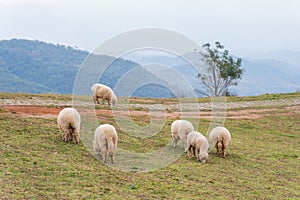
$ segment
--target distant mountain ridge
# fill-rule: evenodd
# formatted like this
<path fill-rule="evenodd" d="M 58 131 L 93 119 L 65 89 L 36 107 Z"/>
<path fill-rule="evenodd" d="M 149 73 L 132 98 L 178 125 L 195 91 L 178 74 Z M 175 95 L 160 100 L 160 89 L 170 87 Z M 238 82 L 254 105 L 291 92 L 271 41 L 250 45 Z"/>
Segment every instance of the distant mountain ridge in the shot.
<path fill-rule="evenodd" d="M 249 58 L 242 58 L 242 67 L 245 71 L 238 85 L 230 88 L 231 92 L 240 96 L 249 96 L 270 93 L 284 93 L 300 91 L 300 52 L 290 51 L 276 51 L 273 56 L 271 53 L 265 53 L 257 57 L 259 59 Z M 180 74 L 187 80 L 188 80 L 194 89 L 202 89 L 197 78 L 196 79 L 197 70 L 187 63 L 183 64 L 179 59 L 172 56 L 166 57 L 160 62 L 160 56 L 153 55 L 149 55 L 145 58 L 136 56 L 133 58 L 141 62 L 154 62 L 168 66 Z"/>
<path fill-rule="evenodd" d="M 0 41 L 0 91 L 7 92 L 44 93 L 72 94 L 76 75 L 81 65 L 90 54 L 89 52 L 58 44 L 56 45 L 36 40 L 13 39 Z M 200 91 L 201 87 L 196 77 L 197 71 L 190 64 L 175 56 L 159 55 L 135 54 L 130 58 L 116 58 L 105 55 L 94 55 L 96 61 L 99 66 L 107 64 L 107 62 L 114 61 L 103 74 L 99 81 L 111 87 L 115 87 L 121 77 L 127 76 L 129 80 L 128 87 L 122 87 L 116 90 L 117 95 L 131 95 L 141 97 L 174 97 L 192 96 L 192 89 Z M 256 95 L 268 93 L 283 93 L 300 91 L 300 52 L 280 51 L 275 51 L 274 56 L 266 53 L 257 57 L 258 59 L 250 58 L 252 59 L 243 58 L 242 67 L 246 70 L 238 86 L 230 88 L 233 93 L 242 96 Z M 157 63 L 157 68 L 147 69 L 142 65 L 149 63 Z M 84 94 L 90 94 L 90 85 L 84 85 L 85 89 Z M 97 67 L 89 73 L 96 74 Z M 128 88 L 133 88 L 136 90 L 131 92 L 127 91 Z M 136 88 L 137 84 L 145 84 L 146 84 Z M 140 81 L 141 78 L 144 82 Z"/>
<path fill-rule="evenodd" d="M 241 80 L 239 84 L 236 88 L 237 93 L 243 95 L 255 95 L 269 93 L 281 93 L 294 92 L 300 89 L 300 67 L 298 69 L 291 64 L 281 61 L 273 59 L 255 60 L 250 60 L 244 59 L 243 64 L 246 70 L 242 80 Z"/>
<path fill-rule="evenodd" d="M 10 40 L 4 40 L 0 41 L 0 60 L 1 80 L 0 91 L 13 92 L 45 93 L 60 93 L 64 94 L 72 92 L 73 84 L 76 75 L 81 63 L 89 53 L 86 51 L 77 50 L 73 48 L 62 45 L 56 45 L 43 42 L 37 40 L 33 41 L 21 39 L 14 39 Z"/>
<path fill-rule="evenodd" d="M 72 94 L 76 75 L 82 63 L 88 58 L 94 66 L 90 73 L 97 74 L 97 66 L 104 66 L 111 63 L 99 79 L 100 82 L 114 88 L 119 78 L 140 64 L 125 59 L 112 57 L 105 55 L 93 55 L 86 51 L 79 50 L 72 47 L 57 44 L 57 45 L 36 40 L 14 39 L 9 40 L 4 40 L 0 41 L 0 91 L 5 92 L 41 93 Z M 150 95 L 150 97 L 171 97 L 175 95 L 171 92 L 160 86 L 150 84 L 146 89 L 134 91 L 132 95 L 143 97 Z M 140 67 L 135 75 L 139 77 L 156 82 L 162 81 L 152 74 Z M 83 94 L 89 94 L 91 85 L 85 85 Z M 122 90 L 118 90 L 119 95 L 125 94 L 127 87 Z M 88 73 L 86 78 L 89 78 Z M 135 84 L 134 82 L 129 84 Z"/>

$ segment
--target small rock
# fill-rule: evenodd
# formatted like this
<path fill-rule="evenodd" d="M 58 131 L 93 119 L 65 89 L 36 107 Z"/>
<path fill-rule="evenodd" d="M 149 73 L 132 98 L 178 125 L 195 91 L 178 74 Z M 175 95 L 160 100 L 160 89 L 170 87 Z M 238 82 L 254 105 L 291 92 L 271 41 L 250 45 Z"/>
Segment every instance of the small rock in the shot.
<path fill-rule="evenodd" d="M 134 184 L 130 184 L 130 188 L 131 190 L 136 188 Z"/>

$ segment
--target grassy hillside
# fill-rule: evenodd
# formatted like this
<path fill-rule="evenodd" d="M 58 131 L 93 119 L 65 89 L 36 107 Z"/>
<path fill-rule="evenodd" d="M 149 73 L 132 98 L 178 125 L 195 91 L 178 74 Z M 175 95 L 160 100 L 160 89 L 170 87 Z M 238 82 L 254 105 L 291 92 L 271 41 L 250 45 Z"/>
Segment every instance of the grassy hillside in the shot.
<path fill-rule="evenodd" d="M 84 86 L 84 94 L 89 94 L 91 86 L 98 81 L 113 88 L 122 76 L 126 74 L 130 76 L 124 81 L 129 85 L 123 91 L 119 91 L 118 95 L 123 95 L 131 85 L 135 86 L 142 76 L 144 81 L 168 85 L 153 74 L 140 67 L 132 73 L 127 74 L 129 71 L 138 66 L 138 64 L 129 60 L 114 57 L 107 55 L 97 55 L 68 46 L 48 43 L 36 40 L 14 39 L 9 40 L 0 40 L 0 91 L 5 92 L 40 93 L 49 93 L 72 94 L 75 81 L 78 73 L 86 73 L 85 76 L 86 81 L 80 84 Z M 156 97 L 172 97 L 174 94 L 161 86 L 151 85 L 150 86 L 137 91 L 132 95 L 143 97 L 147 96 Z M 94 82 L 90 83 L 91 77 L 95 77 Z M 103 74 L 99 73 L 104 69 Z M 84 68 L 89 70 L 80 70 Z"/>
<path fill-rule="evenodd" d="M 232 132 L 232 142 L 226 159 L 216 157 L 212 150 L 209 162 L 204 164 L 199 162 L 195 159 L 190 159 L 184 154 L 175 162 L 162 169 L 147 173 L 131 173 L 114 170 L 101 163 L 91 155 L 82 144 L 65 143 L 61 141 L 61 134 L 57 126 L 55 117 L 46 119 L 38 116 L 31 118 L 18 115 L 18 113 L 10 112 L 0 107 L 0 156 L 0 198 L 5 199 L 298 199 L 300 195 L 300 173 L 299 169 L 300 157 L 300 117 L 299 106 L 292 109 L 280 107 L 281 113 L 271 116 L 264 116 L 264 114 L 272 114 L 272 110 L 262 110 L 260 118 L 252 119 L 226 119 L 225 126 Z M 146 144 L 146 150 L 150 151 L 164 145 L 170 141 L 170 125 L 173 120 L 169 119 L 157 137 L 146 139 L 136 139 L 128 136 L 118 129 L 119 137 L 119 147 L 139 152 Z M 99 124 L 106 122 L 116 125 L 112 116 L 100 115 Z M 205 133 L 210 120 L 201 118 L 199 131 Z M 277 100 L 293 97 L 299 99 L 299 94 L 275 96 Z M 134 115 L 130 116 L 138 123 L 147 123 L 147 119 Z M 55 99 L 59 97 L 42 95 L 33 98 L 48 99 Z M 22 98 L 22 94 L 18 95 L 10 98 Z M 9 94 L 1 94 L 0 96 L 8 98 Z M 231 98 L 230 101 L 239 101 L 239 99 Z M 23 99 L 31 97 L 28 93 Z M 267 97 L 254 97 L 258 99 Z M 252 99 L 242 99 L 247 101 Z"/>
<path fill-rule="evenodd" d="M 62 45 L 56 45 L 36 40 L 35 41 L 20 39 L 14 39 L 10 40 L 0 40 L 0 71 L 2 71 L 1 82 L 5 84 L 0 86 L 0 91 L 15 92 L 44 93 L 52 92 L 57 93 L 70 93 L 72 90 L 74 80 L 81 63 L 89 53 L 86 51 L 77 50 L 73 48 Z"/>

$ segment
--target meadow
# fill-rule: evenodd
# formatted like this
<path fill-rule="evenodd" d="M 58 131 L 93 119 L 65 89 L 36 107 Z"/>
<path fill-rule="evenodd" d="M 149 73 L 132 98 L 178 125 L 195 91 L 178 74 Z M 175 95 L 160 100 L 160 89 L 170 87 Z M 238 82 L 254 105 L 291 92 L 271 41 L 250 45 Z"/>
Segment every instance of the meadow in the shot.
<path fill-rule="evenodd" d="M 228 150 L 228 156 L 224 159 L 215 155 L 215 149 L 210 150 L 209 163 L 201 163 L 194 158 L 190 159 L 184 153 L 174 162 L 163 168 L 148 172 L 126 172 L 115 169 L 104 164 L 91 155 L 83 144 L 65 143 L 61 140 L 61 133 L 57 126 L 55 115 L 45 117 L 38 114 L 29 117 L 21 114 L 17 111 L 11 111 L 0 105 L 0 199 L 7 199 L 300 199 L 300 105 L 293 105 L 263 105 L 259 107 L 242 107 L 229 110 L 231 114 L 238 112 L 247 114 L 246 110 L 258 113 L 255 117 L 239 116 L 227 117 L 224 125 L 229 129 L 232 135 L 232 142 Z M 126 134 L 118 128 L 113 116 L 102 113 L 97 114 L 99 124 L 108 122 L 116 126 L 119 136 L 119 147 L 133 152 L 147 152 L 157 150 L 170 142 L 170 125 L 174 119 L 169 117 L 157 135 L 146 139 L 133 137 Z M 300 93 L 271 95 L 265 95 L 254 97 L 229 97 L 227 102 L 245 102 L 270 100 L 278 101 L 288 99 L 300 99 Z M 0 99 L 37 99 L 41 101 L 56 100 L 67 102 L 71 100 L 71 96 L 55 95 L 11 94 L 0 93 Z M 149 121 L 146 115 L 134 113 L 130 117 L 140 126 L 148 125 Z M 198 131 L 205 134 L 210 122 L 210 118 L 200 118 Z M 149 102 L 160 104 L 177 102 L 173 99 L 145 99 Z M 142 102 L 140 98 L 130 100 L 133 105 Z M 111 110 L 105 106 L 98 106 L 96 110 Z M 198 102 L 209 102 L 209 99 L 199 99 Z M 51 104 L 48 109 L 58 107 Z M 189 120 L 196 121 L 192 116 Z M 186 102 L 193 101 L 186 98 Z M 141 108 L 142 112 L 148 111 Z"/>

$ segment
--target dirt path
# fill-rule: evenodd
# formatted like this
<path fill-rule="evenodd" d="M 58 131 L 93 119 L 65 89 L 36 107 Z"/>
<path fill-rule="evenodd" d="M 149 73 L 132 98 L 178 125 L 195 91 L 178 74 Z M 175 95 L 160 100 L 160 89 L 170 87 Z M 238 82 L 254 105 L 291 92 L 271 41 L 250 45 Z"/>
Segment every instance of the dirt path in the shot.
<path fill-rule="evenodd" d="M 300 105 L 300 98 L 292 98 L 288 99 L 266 100 L 252 101 L 248 101 L 230 102 L 226 103 L 226 109 L 245 108 L 249 107 L 268 106 L 283 106 Z M 0 99 L 0 106 L 16 105 L 25 106 L 23 105 L 30 106 L 50 106 L 55 107 L 53 106 L 62 107 L 71 106 L 73 101 L 51 100 L 45 100 L 33 98 L 34 99 L 19 100 L 21 99 Z M 154 101 L 152 100 L 133 99 L 137 102 L 143 102 L 143 104 L 136 104 L 133 106 L 137 107 L 150 108 L 152 109 L 162 104 L 150 104 Z M 212 103 L 196 103 L 200 109 L 211 109 Z M 180 107 L 193 110 L 195 107 L 195 103 L 181 103 Z M 178 104 L 167 103 L 163 105 L 167 109 L 171 109 L 178 106 Z M 129 106 L 126 104 L 117 104 L 118 108 L 125 108 Z M 90 102 L 74 102 L 77 103 L 90 105 Z M 160 110 L 159 106 L 157 110 Z M 149 104 L 144 104 L 148 102 Z"/>
<path fill-rule="evenodd" d="M 180 105 L 176 104 L 169 104 L 165 105 L 157 104 L 140 104 L 130 105 L 131 109 L 132 110 L 128 111 L 128 105 L 124 104 L 120 104 L 112 110 L 108 109 L 96 109 L 96 115 L 100 118 L 110 117 L 114 115 L 128 117 L 131 115 L 150 116 L 159 118 L 165 115 L 167 118 L 174 119 L 178 118 L 182 116 L 193 118 L 212 118 L 211 103 L 201 103 L 197 104 L 193 103 L 184 103 Z M 300 113 L 300 99 L 289 99 L 285 100 L 276 100 L 254 101 L 234 102 L 230 102 L 226 104 L 227 111 L 223 110 L 227 113 L 220 113 L 222 114 L 226 114 L 226 118 L 239 118 L 248 119 L 261 118 L 265 116 L 278 115 L 291 115 L 296 113 Z M 31 100 L 26 100 L 0 99 L 0 111 L 8 112 L 23 117 L 46 118 L 55 118 L 61 109 L 72 104 L 69 102 L 61 101 L 41 100 L 37 99 Z M 254 108 L 256 107 L 267 107 L 265 108 Z M 89 110 L 89 112 L 94 112 L 94 110 Z M 150 113 L 146 110 L 152 111 Z M 183 111 L 179 111 L 183 108 Z"/>

